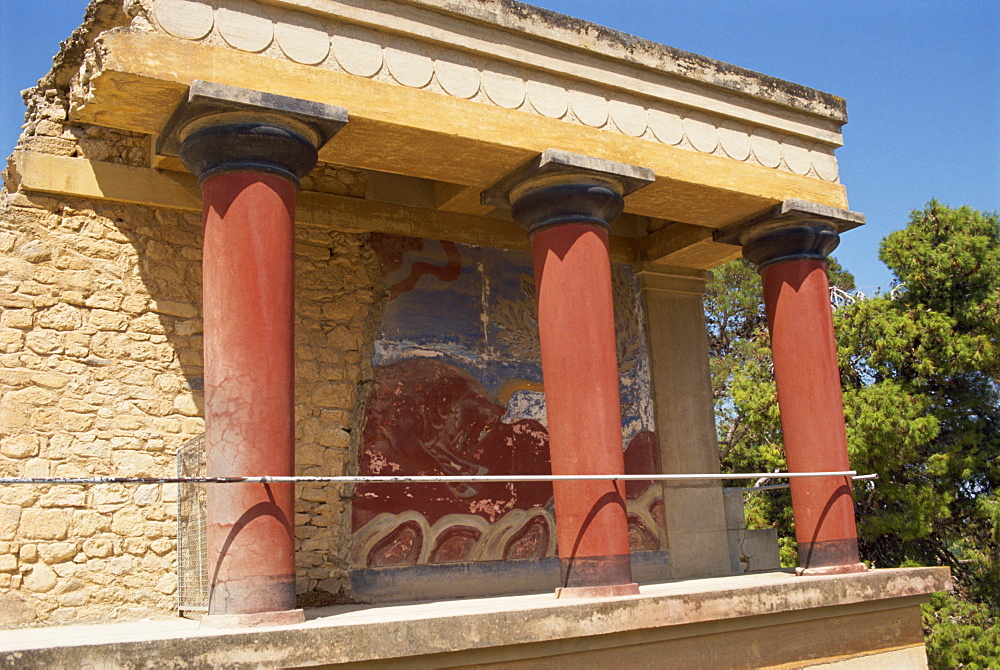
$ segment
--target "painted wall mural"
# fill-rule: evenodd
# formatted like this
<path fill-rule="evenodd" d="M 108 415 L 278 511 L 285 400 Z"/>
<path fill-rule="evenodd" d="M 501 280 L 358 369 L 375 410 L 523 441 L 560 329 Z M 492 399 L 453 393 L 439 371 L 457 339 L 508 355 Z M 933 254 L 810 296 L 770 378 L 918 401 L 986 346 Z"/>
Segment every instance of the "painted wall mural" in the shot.
<path fill-rule="evenodd" d="M 374 347 L 374 388 L 366 404 L 358 463 L 359 475 L 549 474 L 550 468 L 531 256 L 526 253 L 376 233 L 371 240 L 380 261 L 388 301 Z M 356 486 L 352 512 L 352 566 L 384 567 L 465 561 L 536 559 L 556 555 L 556 535 L 551 483 L 545 482 L 365 484 Z M 613 268 L 626 473 L 659 472 L 641 299 L 635 278 L 627 265 Z M 661 487 L 641 481 L 626 483 L 630 539 L 633 551 L 656 550 L 664 546 Z"/>

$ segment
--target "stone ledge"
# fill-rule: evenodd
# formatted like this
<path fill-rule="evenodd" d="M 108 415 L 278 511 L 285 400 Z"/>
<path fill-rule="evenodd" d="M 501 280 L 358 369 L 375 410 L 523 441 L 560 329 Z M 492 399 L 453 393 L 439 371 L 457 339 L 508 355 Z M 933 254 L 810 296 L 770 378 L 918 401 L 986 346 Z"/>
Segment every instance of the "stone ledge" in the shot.
<path fill-rule="evenodd" d="M 198 629 L 198 622 L 182 620 L 8 631 L 0 633 L 0 667 L 140 667 L 151 663 L 159 667 L 285 667 L 357 662 L 546 643 L 603 635 L 652 632 L 673 636 L 693 635 L 683 629 L 693 624 L 716 624 L 734 629 L 915 606 L 927 594 L 951 588 L 948 568 L 907 568 L 828 577 L 796 577 L 786 572 L 673 582 L 643 586 L 640 595 L 613 599 L 557 600 L 551 594 L 418 603 L 388 606 L 346 606 L 311 610 L 305 623 L 286 627 L 231 630 Z"/>

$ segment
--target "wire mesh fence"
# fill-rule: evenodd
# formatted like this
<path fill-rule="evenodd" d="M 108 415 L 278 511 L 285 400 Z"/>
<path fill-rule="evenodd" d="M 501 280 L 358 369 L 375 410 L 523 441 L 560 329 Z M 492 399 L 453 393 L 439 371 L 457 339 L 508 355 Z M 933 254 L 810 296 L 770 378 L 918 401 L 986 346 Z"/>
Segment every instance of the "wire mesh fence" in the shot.
<path fill-rule="evenodd" d="M 198 483 L 183 482 L 178 484 L 177 539 L 178 611 L 183 612 L 208 612 L 208 595 L 207 546 L 205 504 L 205 486 Z M 178 449 L 176 457 L 178 478 L 205 477 L 205 453 L 204 434 L 188 441 Z"/>

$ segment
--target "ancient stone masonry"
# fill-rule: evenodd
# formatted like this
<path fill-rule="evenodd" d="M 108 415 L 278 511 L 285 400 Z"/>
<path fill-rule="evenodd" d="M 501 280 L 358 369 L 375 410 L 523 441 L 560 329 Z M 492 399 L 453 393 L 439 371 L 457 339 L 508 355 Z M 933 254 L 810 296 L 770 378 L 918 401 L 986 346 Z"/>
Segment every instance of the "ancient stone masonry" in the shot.
<path fill-rule="evenodd" d="M 19 192 L 20 176 L 12 165 L 5 171 L 0 218 L 0 476 L 172 476 L 177 448 L 203 433 L 200 222 L 197 213 Z M 0 488 L 0 626 L 169 616 L 176 608 L 176 485 L 118 485 L 98 487 L 44 485 Z M 370 377 L 371 312 L 379 303 L 377 264 L 364 236 L 301 227 L 296 231 L 297 329 L 296 439 L 300 474 L 341 474 L 349 461 L 358 391 Z M 126 21 L 105 2 L 91 9 L 91 21 L 70 40 L 55 72 L 27 97 L 28 111 L 18 150 L 137 167 L 150 164 L 149 137 L 137 133 L 74 123 L 68 119 L 66 61 L 91 34 Z M 296 509 L 297 591 L 316 603 L 328 601 L 344 587 L 343 491 L 336 487 L 301 485 Z M 357 171 L 321 164 L 302 181 L 306 190 L 355 197 L 364 196 L 366 179 Z"/>
<path fill-rule="evenodd" d="M 200 234 L 197 217 L 191 214 L 9 195 L 0 233 L 4 262 L 0 272 L 0 413 L 0 473 L 10 476 L 165 476 L 173 473 L 176 448 L 202 432 L 200 285 Z M 174 550 L 176 491 L 175 485 L 115 486 L 108 487 L 50 486 L 0 489 L 0 617 L 7 625 L 170 614 L 176 582 Z M 300 474 L 339 474 L 348 460 L 357 390 L 365 375 L 364 331 L 373 305 L 379 302 L 370 276 L 357 267 L 373 267 L 373 256 L 359 236 L 301 229 L 297 235 L 297 446 Z M 339 592 L 344 560 L 337 552 L 342 501 L 340 488 L 303 484 L 297 509 L 298 591 Z"/>

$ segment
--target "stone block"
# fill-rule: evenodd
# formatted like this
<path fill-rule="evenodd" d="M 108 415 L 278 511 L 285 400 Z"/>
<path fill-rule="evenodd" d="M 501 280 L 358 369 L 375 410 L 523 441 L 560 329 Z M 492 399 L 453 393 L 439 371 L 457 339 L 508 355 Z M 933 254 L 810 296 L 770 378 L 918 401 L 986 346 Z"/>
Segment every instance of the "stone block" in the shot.
<path fill-rule="evenodd" d="M 195 306 L 188 303 L 184 303 L 171 301 L 159 301 L 152 301 L 149 305 L 150 311 L 171 316 L 188 319 L 198 316 L 198 310 Z"/>
<path fill-rule="evenodd" d="M 36 593 L 46 593 L 52 590 L 56 585 L 58 581 L 58 576 L 49 566 L 40 563 L 33 566 L 28 574 L 24 576 L 23 585 L 26 590 Z"/>
<path fill-rule="evenodd" d="M 111 525 L 111 531 L 117 535 L 123 537 L 133 538 L 142 535 L 144 520 L 142 516 L 137 510 L 131 509 L 126 509 L 115 513 Z"/>
<path fill-rule="evenodd" d="M 48 477 L 50 473 L 50 464 L 48 460 L 40 458 L 35 458 L 26 462 L 22 472 L 22 476 L 30 478 L 41 478 Z"/>
<path fill-rule="evenodd" d="M 82 315 L 80 309 L 61 303 L 59 303 L 51 308 L 38 313 L 36 319 L 39 326 L 43 328 L 47 328 L 58 331 L 70 331 L 78 329 L 82 323 Z"/>
<path fill-rule="evenodd" d="M 20 351 L 26 339 L 25 335 L 20 330 L 9 328 L 0 328 L 0 352 L 13 353 Z"/>
<path fill-rule="evenodd" d="M 38 548 L 36 544 L 23 544 L 20 549 L 19 554 L 20 562 L 28 564 L 33 563 L 37 561 L 39 556 Z"/>
<path fill-rule="evenodd" d="M 780 562 L 777 529 L 752 529 L 748 530 L 728 530 L 728 540 L 730 552 L 730 562 L 736 573 L 753 572 L 780 568 Z"/>
<path fill-rule="evenodd" d="M 7 438 L 3 438 L 0 444 L 0 453 L 7 457 L 16 459 L 33 457 L 39 455 L 39 448 L 40 440 L 36 435 L 26 434 L 22 434 Z"/>
<path fill-rule="evenodd" d="M 68 375 L 56 372 L 38 372 L 31 375 L 31 381 L 36 385 L 48 389 L 59 389 L 67 385 L 72 377 Z"/>
<path fill-rule="evenodd" d="M 83 546 L 83 550 L 87 557 L 94 558 L 106 558 L 112 555 L 114 550 L 112 541 L 108 539 L 89 539 L 84 541 Z"/>
<path fill-rule="evenodd" d="M 88 307 L 105 310 L 117 310 L 121 305 L 123 296 L 117 293 L 105 292 L 97 292 L 87 298 L 84 304 Z"/>
<path fill-rule="evenodd" d="M 160 592 L 166 595 L 171 595 L 176 592 L 178 580 L 176 574 L 166 574 L 160 578 L 156 585 L 156 589 Z"/>
<path fill-rule="evenodd" d="M 64 508 L 68 507 L 81 508 L 86 507 L 86 495 L 83 486 L 63 485 L 65 486 L 55 486 L 50 490 L 39 497 L 38 506 L 45 508 Z"/>
<path fill-rule="evenodd" d="M 134 451 L 123 451 L 112 454 L 115 469 L 115 473 L 119 476 L 132 477 L 142 477 L 155 476 L 157 469 L 155 460 L 153 456 L 146 453 Z"/>
<path fill-rule="evenodd" d="M 35 387 L 30 387 L 8 393 L 7 395 L 10 400 L 14 402 L 26 405 L 42 406 L 51 404 L 56 396 L 52 391 L 46 389 Z"/>
<path fill-rule="evenodd" d="M 744 492 L 740 491 L 723 491 L 726 521 L 728 530 L 737 530 L 746 528 L 744 501 Z"/>
<path fill-rule="evenodd" d="M 126 330 L 129 324 L 129 316 L 123 313 L 101 309 L 91 309 L 88 321 L 88 326 L 92 329 L 102 331 L 122 332 Z"/>
<path fill-rule="evenodd" d="M 77 555 L 78 551 L 76 542 L 60 542 L 56 543 L 44 543 L 39 545 L 39 553 L 44 563 L 51 565 L 70 561 Z"/>
<path fill-rule="evenodd" d="M 9 626 L 17 626 L 31 623 L 37 619 L 38 613 L 25 596 L 13 590 L 0 594 L 0 625 Z"/>
<path fill-rule="evenodd" d="M 726 536 L 724 532 L 717 531 L 713 532 L 677 533 L 668 535 L 668 544 L 670 559 L 670 576 L 675 579 L 686 579 L 716 577 L 732 574 L 729 551 L 727 551 Z"/>
<path fill-rule="evenodd" d="M 155 484 L 143 485 L 137 487 L 133 495 L 133 502 L 139 506 L 146 506 L 155 503 L 159 496 L 159 485 Z"/>
<path fill-rule="evenodd" d="M 3 554 L 0 554 L 0 573 L 13 573 L 18 571 L 18 558 L 12 554 L 7 553 Z"/>
<path fill-rule="evenodd" d="M 20 528 L 21 536 L 28 539 L 51 540 L 62 540 L 67 538 L 72 513 L 66 510 L 50 509 L 26 509 L 21 513 Z"/>
<path fill-rule="evenodd" d="M 19 256 L 30 263 L 40 263 L 51 259 L 52 255 L 51 251 L 39 241 L 34 240 L 23 245 L 19 252 Z"/>
<path fill-rule="evenodd" d="M 5 309 L 0 317 L 0 326 L 17 329 L 29 330 L 33 327 L 34 315 L 34 311 L 29 309 Z"/>

